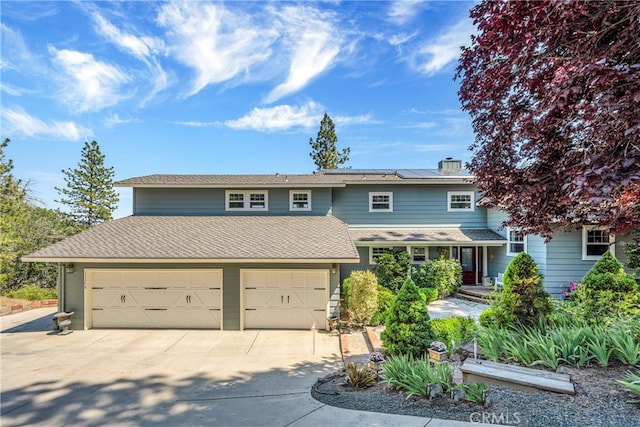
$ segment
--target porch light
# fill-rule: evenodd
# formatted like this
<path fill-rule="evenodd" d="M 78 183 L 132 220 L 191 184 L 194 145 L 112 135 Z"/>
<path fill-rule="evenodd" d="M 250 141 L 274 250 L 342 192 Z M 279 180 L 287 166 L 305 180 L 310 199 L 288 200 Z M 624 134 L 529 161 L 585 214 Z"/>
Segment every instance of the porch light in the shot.
<path fill-rule="evenodd" d="M 332 274 L 336 274 L 337 272 L 337 265 L 336 263 L 332 263 L 331 266 L 331 272 Z"/>
<path fill-rule="evenodd" d="M 68 264 L 64 264 L 65 272 L 65 273 L 70 274 L 74 272 L 74 264 L 70 263 L 66 263 Z"/>

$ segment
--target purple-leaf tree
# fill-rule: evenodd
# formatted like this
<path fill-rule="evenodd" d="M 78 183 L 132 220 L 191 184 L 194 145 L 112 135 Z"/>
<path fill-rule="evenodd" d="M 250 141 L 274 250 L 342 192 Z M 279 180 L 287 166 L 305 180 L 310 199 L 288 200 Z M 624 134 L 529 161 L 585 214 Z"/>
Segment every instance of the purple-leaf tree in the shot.
<path fill-rule="evenodd" d="M 483 206 L 502 209 L 508 213 L 507 225 L 518 227 L 525 233 L 538 234 L 550 239 L 555 228 L 596 223 L 612 231 L 632 230 L 640 226 L 640 1 L 572 2 L 554 1 L 525 2 L 484 1 L 472 8 L 470 15 L 478 29 L 469 46 L 464 48 L 456 74 L 461 83 L 459 94 L 464 110 L 470 113 L 476 138 L 471 147 L 473 155 L 468 168 L 476 175 Z"/>

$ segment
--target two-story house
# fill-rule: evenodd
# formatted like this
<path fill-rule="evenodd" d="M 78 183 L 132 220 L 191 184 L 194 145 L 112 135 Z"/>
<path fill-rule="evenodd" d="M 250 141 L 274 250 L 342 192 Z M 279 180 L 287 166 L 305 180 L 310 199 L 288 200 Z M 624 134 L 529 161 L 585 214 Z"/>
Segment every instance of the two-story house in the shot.
<path fill-rule="evenodd" d="M 528 251 L 540 265 L 548 289 L 557 295 L 572 280 L 579 280 L 603 251 L 608 249 L 610 236 L 590 227 L 562 234 L 547 244 L 537 236 L 522 236 L 515 230 L 501 229 L 503 214 L 480 208 L 472 177 L 461 168 L 461 162 L 449 159 L 441 161 L 438 169 L 383 170 L 336 170 L 306 175 L 153 175 L 122 180 L 116 186 L 133 188 L 133 215 L 101 224 L 27 256 L 26 261 L 59 262 L 59 310 L 74 311 L 73 329 L 106 327 L 242 329 L 251 328 L 328 328 L 328 319 L 339 314 L 340 284 L 353 270 L 374 269 L 377 256 L 394 247 L 409 251 L 415 264 L 443 256 L 458 259 L 462 264 L 464 284 L 480 284 L 502 272 L 511 258 L 521 251 Z"/>

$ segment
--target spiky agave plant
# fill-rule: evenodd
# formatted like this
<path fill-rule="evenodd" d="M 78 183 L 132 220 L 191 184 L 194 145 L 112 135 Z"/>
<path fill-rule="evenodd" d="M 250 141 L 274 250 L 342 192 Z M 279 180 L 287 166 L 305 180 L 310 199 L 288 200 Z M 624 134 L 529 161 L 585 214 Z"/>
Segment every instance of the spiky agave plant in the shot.
<path fill-rule="evenodd" d="M 373 371 L 366 366 L 359 367 L 355 362 L 350 362 L 346 368 L 346 383 L 354 389 L 363 389 L 368 388 L 374 386 L 377 382 L 377 377 L 376 372 Z"/>

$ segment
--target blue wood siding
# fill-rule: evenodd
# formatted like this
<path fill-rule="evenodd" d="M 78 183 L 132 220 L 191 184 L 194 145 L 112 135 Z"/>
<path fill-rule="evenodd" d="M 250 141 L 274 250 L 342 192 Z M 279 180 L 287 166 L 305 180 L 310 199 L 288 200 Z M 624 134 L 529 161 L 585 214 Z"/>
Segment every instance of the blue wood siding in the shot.
<path fill-rule="evenodd" d="M 228 330 L 239 330 L 241 314 L 240 309 L 241 292 L 240 285 L 240 270 L 249 268 L 264 269 L 331 269 L 331 264 L 218 264 L 214 263 L 208 264 L 132 264 L 124 263 L 112 264 L 89 263 L 75 265 L 74 272 L 65 276 L 66 283 L 65 292 L 65 311 L 74 311 L 71 328 L 78 330 L 84 328 L 84 270 L 88 268 L 113 269 L 214 269 L 223 269 L 223 329 Z M 340 292 L 339 283 L 340 271 L 336 274 L 330 274 L 329 297 L 329 314 L 335 316 L 339 315 L 339 304 Z"/>
<path fill-rule="evenodd" d="M 264 189 L 268 191 L 268 211 L 263 212 L 257 211 L 225 211 L 225 189 L 197 188 L 136 188 L 134 194 L 134 202 L 133 211 L 134 215 L 268 215 L 327 215 L 331 209 L 331 188 L 312 188 L 303 190 L 311 190 L 311 211 L 289 211 L 289 188 Z"/>
<path fill-rule="evenodd" d="M 486 228 L 487 217 L 486 209 L 476 206 L 474 212 L 448 212 L 447 191 L 472 191 L 475 187 L 471 185 L 373 185 L 360 184 L 349 185 L 345 188 L 334 188 L 333 193 L 333 214 L 348 224 L 353 225 L 365 224 L 388 225 L 454 225 L 463 228 Z M 369 192 L 393 192 L 393 212 L 369 212 Z"/>

